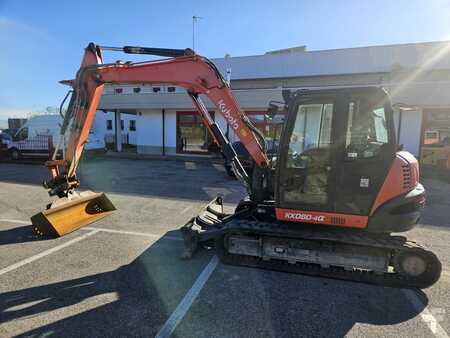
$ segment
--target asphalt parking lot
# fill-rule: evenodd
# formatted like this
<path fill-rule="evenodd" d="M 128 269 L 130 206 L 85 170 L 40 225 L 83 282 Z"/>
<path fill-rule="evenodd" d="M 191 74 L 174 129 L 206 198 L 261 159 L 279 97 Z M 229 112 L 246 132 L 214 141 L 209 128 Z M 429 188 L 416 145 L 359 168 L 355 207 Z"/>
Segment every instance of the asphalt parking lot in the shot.
<path fill-rule="evenodd" d="M 227 177 L 221 165 L 207 162 L 103 159 L 82 164 L 81 177 L 84 188 L 106 192 L 118 210 L 111 216 L 63 238 L 42 240 L 32 236 L 28 218 L 42 209 L 50 199 L 39 184 L 47 173 L 41 165 L 0 164 L 0 337 L 38 337 L 151 336 L 194 337 L 293 337 L 308 336 L 331 337 L 353 336 L 384 337 L 447 337 L 450 332 L 450 300 L 448 294 L 450 280 L 450 184 L 431 179 L 424 180 L 424 184 L 428 190 L 428 205 L 420 225 L 406 235 L 431 248 L 442 260 L 444 272 L 440 282 L 424 291 L 387 288 L 321 278 L 223 265 L 217 261 L 212 251 L 202 251 L 191 261 L 180 260 L 182 245 L 178 229 L 203 206 L 218 193 L 223 194 L 229 209 L 246 193 L 238 182 Z"/>

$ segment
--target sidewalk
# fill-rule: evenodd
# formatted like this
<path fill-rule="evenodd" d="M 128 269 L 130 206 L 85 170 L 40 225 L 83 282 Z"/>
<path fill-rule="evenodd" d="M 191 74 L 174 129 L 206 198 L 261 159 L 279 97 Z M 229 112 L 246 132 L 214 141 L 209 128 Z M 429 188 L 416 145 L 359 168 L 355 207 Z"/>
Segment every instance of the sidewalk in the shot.
<path fill-rule="evenodd" d="M 156 160 L 179 161 L 184 162 L 188 161 L 197 162 L 204 162 L 224 164 L 224 160 L 222 156 L 218 155 L 157 155 L 143 154 L 139 154 L 132 152 L 117 152 L 109 151 L 103 155 L 106 158 L 130 159 L 141 160 Z"/>

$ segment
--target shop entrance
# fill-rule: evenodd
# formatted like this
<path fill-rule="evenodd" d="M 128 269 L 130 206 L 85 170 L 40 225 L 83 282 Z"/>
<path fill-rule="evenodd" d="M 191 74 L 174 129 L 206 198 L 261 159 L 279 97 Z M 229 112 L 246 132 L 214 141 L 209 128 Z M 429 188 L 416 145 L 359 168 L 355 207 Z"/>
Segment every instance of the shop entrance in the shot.
<path fill-rule="evenodd" d="M 209 154 L 214 141 L 209 132 L 205 126 L 199 113 L 195 111 L 177 111 L 177 153 L 194 154 Z M 214 113 L 210 112 L 211 115 L 214 119 Z"/>

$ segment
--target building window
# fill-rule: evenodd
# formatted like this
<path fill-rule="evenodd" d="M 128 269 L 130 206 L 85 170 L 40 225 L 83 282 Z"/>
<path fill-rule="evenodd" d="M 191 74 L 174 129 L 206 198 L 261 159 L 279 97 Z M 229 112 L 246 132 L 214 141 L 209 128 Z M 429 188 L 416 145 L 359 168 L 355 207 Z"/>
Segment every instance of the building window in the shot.
<path fill-rule="evenodd" d="M 112 130 L 112 120 L 107 120 L 106 122 L 106 126 L 107 130 Z"/>
<path fill-rule="evenodd" d="M 115 93 L 118 94 L 122 94 L 123 92 L 123 88 L 115 88 Z"/>
<path fill-rule="evenodd" d="M 172 86 L 168 86 L 170 87 L 167 87 L 167 91 L 170 93 L 172 93 L 176 91 L 176 87 Z"/>
<path fill-rule="evenodd" d="M 133 92 L 136 93 L 140 93 L 141 92 L 141 88 L 139 87 L 135 87 L 134 89 L 133 87 Z"/>
<path fill-rule="evenodd" d="M 120 120 L 121 130 L 124 130 L 124 120 L 121 120 L 121 122 Z"/>
<path fill-rule="evenodd" d="M 160 92 L 161 90 L 161 88 L 159 87 L 153 87 L 153 92 L 156 93 Z"/>
<path fill-rule="evenodd" d="M 136 120 L 130 120 L 129 123 L 129 130 L 132 131 L 136 131 Z"/>
<path fill-rule="evenodd" d="M 423 121 L 423 128 L 422 141 L 420 155 L 421 165 L 435 167 L 443 169 L 450 169 L 450 111 L 443 109 L 433 109 L 424 112 Z"/>

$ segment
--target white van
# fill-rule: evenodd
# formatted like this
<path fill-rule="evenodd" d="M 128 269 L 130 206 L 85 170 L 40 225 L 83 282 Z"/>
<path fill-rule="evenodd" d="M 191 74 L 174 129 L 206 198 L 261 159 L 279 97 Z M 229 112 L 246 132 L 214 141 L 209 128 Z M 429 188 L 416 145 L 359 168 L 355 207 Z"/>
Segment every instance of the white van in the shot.
<path fill-rule="evenodd" d="M 50 114 L 45 115 L 37 115 L 30 117 L 26 123 L 18 130 L 14 137 L 14 141 L 9 146 L 9 153 L 11 158 L 16 159 L 23 157 L 48 157 L 48 142 L 50 136 L 55 147 L 59 140 L 60 127 L 63 120 L 60 115 Z M 85 150 L 89 152 L 93 151 L 98 152 L 102 152 L 106 149 L 104 137 L 104 132 L 96 133 L 95 124 L 91 129 L 87 144 L 85 146 Z"/>

